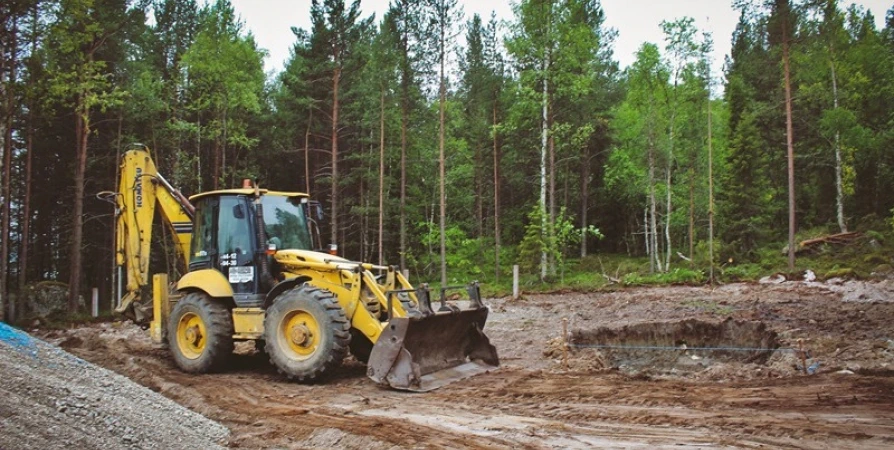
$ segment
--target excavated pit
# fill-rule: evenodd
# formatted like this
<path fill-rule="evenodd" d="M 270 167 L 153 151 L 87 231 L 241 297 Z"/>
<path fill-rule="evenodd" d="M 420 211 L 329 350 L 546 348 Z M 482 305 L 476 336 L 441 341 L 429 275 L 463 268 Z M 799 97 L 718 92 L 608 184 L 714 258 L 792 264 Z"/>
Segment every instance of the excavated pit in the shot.
<path fill-rule="evenodd" d="M 734 363 L 765 364 L 779 346 L 777 334 L 761 322 L 727 319 L 721 322 L 709 322 L 693 319 L 679 321 L 632 324 L 617 328 L 603 327 L 593 330 L 572 330 L 570 346 L 582 356 L 588 354 L 603 367 L 619 369 L 626 372 L 653 371 L 693 372 L 702 370 L 717 363 Z"/>

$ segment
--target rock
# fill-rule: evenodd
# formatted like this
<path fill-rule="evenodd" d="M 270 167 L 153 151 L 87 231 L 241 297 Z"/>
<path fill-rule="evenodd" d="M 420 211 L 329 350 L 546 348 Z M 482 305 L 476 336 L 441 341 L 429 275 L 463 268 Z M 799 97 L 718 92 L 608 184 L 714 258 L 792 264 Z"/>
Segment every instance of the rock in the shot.
<path fill-rule="evenodd" d="M 804 281 L 808 282 L 812 282 L 816 280 L 816 274 L 811 270 L 809 269 L 805 271 L 804 277 Z"/>
<path fill-rule="evenodd" d="M 786 277 L 781 274 L 777 274 L 763 277 L 759 281 L 760 284 L 780 284 L 786 282 Z"/>
<path fill-rule="evenodd" d="M 850 370 L 846 369 L 845 369 L 835 372 L 835 374 L 840 375 L 854 375 L 854 372 Z"/>
<path fill-rule="evenodd" d="M 68 309 L 68 285 L 64 283 L 52 281 L 43 281 L 38 283 L 28 286 L 24 295 L 24 304 L 29 306 L 28 311 L 21 311 L 20 314 L 42 319 L 57 313 L 66 312 Z M 79 307 L 84 308 L 83 298 L 81 296 Z"/>

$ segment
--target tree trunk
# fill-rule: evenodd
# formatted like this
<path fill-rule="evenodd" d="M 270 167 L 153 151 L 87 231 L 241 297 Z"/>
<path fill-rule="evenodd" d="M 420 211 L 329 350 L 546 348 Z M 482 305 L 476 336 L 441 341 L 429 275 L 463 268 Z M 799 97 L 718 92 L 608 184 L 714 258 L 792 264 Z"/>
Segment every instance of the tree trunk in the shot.
<path fill-rule="evenodd" d="M 118 277 L 117 248 L 117 229 L 116 225 L 118 217 L 117 213 L 110 216 L 110 230 L 114 230 L 110 234 L 111 261 L 110 270 L 110 310 L 113 310 L 117 305 L 120 299 L 116 290 L 116 278 Z M 120 186 L 120 169 L 122 153 L 121 141 L 123 124 L 123 108 L 119 108 L 118 123 L 115 156 L 115 176 L 113 186 L 117 187 Z M 168 258 L 170 259 L 170 253 Z"/>
<path fill-rule="evenodd" d="M 406 267 L 407 223 L 406 210 L 406 186 L 407 172 L 406 168 L 407 164 L 407 136 L 409 117 L 409 90 L 408 81 L 401 81 L 404 85 L 403 90 L 401 126 L 401 150 L 400 173 L 400 232 L 399 261 L 400 269 L 405 271 Z"/>
<path fill-rule="evenodd" d="M 708 72 L 708 105 L 707 124 L 708 128 L 707 132 L 708 150 L 708 167 L 709 199 L 708 211 L 709 227 L 708 246 L 709 258 L 709 277 L 712 287 L 714 283 L 714 245 L 713 241 L 714 233 L 714 191 L 713 168 L 713 153 L 712 130 L 711 92 L 711 85 L 710 72 Z"/>
<path fill-rule="evenodd" d="M 643 219 L 644 217 L 643 226 L 644 246 L 646 255 L 650 258 L 650 271 L 653 271 L 653 265 L 651 249 L 651 232 L 649 226 L 649 210 L 648 205 L 644 210 Z"/>
<path fill-rule="evenodd" d="M 83 208 L 85 185 L 85 177 L 88 141 L 90 130 L 90 109 L 87 103 L 88 92 L 83 92 L 79 95 L 75 118 L 75 126 L 77 145 L 76 151 L 77 155 L 74 180 L 74 192 L 71 240 L 72 239 L 70 262 L 70 270 L 68 300 L 69 313 L 74 313 L 78 312 L 82 263 L 82 255 L 81 251 L 83 234 Z"/>
<path fill-rule="evenodd" d="M 670 230 L 670 226 L 672 211 L 672 175 L 674 159 L 675 128 L 674 126 L 676 111 L 671 114 L 670 135 L 670 139 L 668 157 L 666 168 L 666 204 L 665 227 L 666 251 L 664 271 L 669 271 L 670 269 L 672 246 Z M 676 100 L 673 107 L 676 108 Z"/>
<path fill-rule="evenodd" d="M 549 99 L 548 80 L 546 74 L 548 64 L 546 56 L 542 62 L 543 80 L 541 138 L 540 185 L 540 199 L 541 227 L 541 240 L 542 244 L 541 255 L 541 281 L 545 280 L 547 275 L 547 248 L 546 244 L 547 238 L 547 213 L 546 209 L 547 205 L 547 158 L 548 136 L 549 132 L 548 127 Z"/>
<path fill-rule="evenodd" d="M 360 231 L 359 244 L 360 244 L 358 256 L 360 261 L 369 261 L 366 255 L 368 240 L 369 223 L 368 210 L 369 205 L 367 189 L 369 184 L 366 181 L 366 176 L 362 175 L 359 178 L 359 187 L 358 191 L 361 208 L 360 217 Z M 362 161 L 360 169 L 364 175 L 366 172 L 366 160 L 364 146 L 361 142 L 360 147 L 360 153 Z M 344 231 L 340 242 L 348 242 L 344 237 Z"/>
<path fill-rule="evenodd" d="M 587 256 L 587 245 L 588 241 L 587 236 L 588 219 L 589 193 L 588 189 L 589 179 L 589 148 L 585 147 L 581 164 L 580 186 L 581 204 L 581 236 L 580 257 L 583 258 Z"/>
<path fill-rule="evenodd" d="M 2 231 L 0 231 L 0 307 L 6 308 L 0 317 L 11 321 L 15 320 L 14 307 L 8 296 L 9 290 L 8 284 L 10 223 L 11 205 L 10 187 L 11 179 L 11 169 L 13 146 L 13 118 L 17 103 L 15 97 L 16 70 L 17 36 L 17 20 L 13 18 L 11 34 L 7 49 L 9 56 L 9 70 L 6 94 L 4 137 L 3 169 L 2 192 Z"/>
<path fill-rule="evenodd" d="M 556 257 L 554 252 L 562 250 L 556 247 L 555 233 L 556 211 L 556 177 L 555 146 L 554 137 L 550 132 L 549 141 L 549 210 L 548 234 L 550 243 L 553 247 L 553 251 L 549 256 L 549 273 L 556 276 Z M 552 119 L 552 109 L 550 112 L 549 126 L 551 131 Z"/>
<path fill-rule="evenodd" d="M 32 110 L 35 106 L 33 102 L 29 102 L 28 108 L 29 108 L 27 129 L 26 134 L 26 155 L 24 172 L 24 193 L 22 201 L 22 216 L 21 220 L 22 226 L 21 244 L 20 257 L 18 263 L 19 276 L 18 283 L 19 298 L 21 298 L 27 284 L 27 279 L 30 235 L 31 213 L 32 164 L 34 135 L 33 128 L 33 123 L 34 119 Z"/>
<path fill-rule="evenodd" d="M 794 272 L 795 260 L 795 234 L 796 226 L 795 203 L 794 163 L 793 140 L 792 111 L 792 99 L 789 54 L 789 43 L 787 33 L 787 22 L 789 13 L 787 4 L 786 3 L 785 21 L 783 28 L 783 57 L 785 90 L 786 132 L 788 169 L 788 185 L 789 191 L 788 200 L 789 206 L 788 267 L 790 272 Z"/>
<path fill-rule="evenodd" d="M 331 163 L 332 167 L 331 178 L 331 195 L 330 228 L 331 244 L 338 244 L 338 125 L 339 103 L 339 86 L 341 71 L 341 67 L 336 67 L 333 74 L 333 95 L 332 116 L 331 139 Z"/>
<path fill-rule="evenodd" d="M 313 114 L 313 109 L 312 106 L 309 110 L 309 114 L 304 141 L 304 151 L 305 185 L 305 193 L 309 195 L 311 194 L 310 157 L 309 158 L 310 152 L 309 144 L 310 138 L 310 132 Z"/>
<path fill-rule="evenodd" d="M 694 222 L 695 208 L 695 200 L 694 196 L 695 190 L 695 171 L 694 167 L 690 166 L 689 171 L 689 218 L 688 229 L 689 251 L 690 266 L 694 260 L 694 240 L 695 238 L 694 234 L 695 226 Z M 693 161 L 692 165 L 694 165 Z"/>
<path fill-rule="evenodd" d="M 197 191 L 201 192 L 203 189 L 202 165 L 201 138 L 201 112 L 197 116 L 197 125 L 196 129 L 197 133 L 196 140 L 196 179 Z"/>
<path fill-rule="evenodd" d="M 384 237 L 384 191 L 385 169 L 385 87 L 382 88 L 380 100 L 380 137 L 379 182 L 378 198 L 379 202 L 378 229 L 378 265 L 384 265 L 384 247 L 383 243 Z"/>
<path fill-rule="evenodd" d="M 660 257 L 657 242 L 657 222 L 656 217 L 657 213 L 655 183 L 655 166 L 654 145 L 650 141 L 648 153 L 648 169 L 649 191 L 649 220 L 650 242 L 650 273 L 654 273 L 656 269 L 661 272 Z"/>
<path fill-rule="evenodd" d="M 666 202 L 665 229 L 666 249 L 664 270 L 669 272 L 671 259 L 672 245 L 670 231 L 670 226 L 672 210 L 672 197 L 671 193 L 672 173 L 672 161 L 670 157 L 666 169 L 666 183 L 667 189 Z"/>
<path fill-rule="evenodd" d="M 440 70 L 439 103 L 439 169 L 440 201 L 440 253 L 441 275 L 441 283 L 442 287 L 447 285 L 446 250 L 445 226 L 446 224 L 446 204 L 445 181 L 446 176 L 445 163 L 445 116 L 446 90 L 445 69 L 446 35 L 446 25 L 442 19 L 440 26 L 440 52 L 439 56 Z"/>
<path fill-rule="evenodd" d="M 714 194 L 713 165 L 713 139 L 711 95 L 712 97 L 712 78 L 710 64 L 706 64 L 706 68 L 707 108 L 707 135 L 708 157 L 708 250 L 709 280 L 713 288 L 714 283 Z"/>
<path fill-rule="evenodd" d="M 840 132 L 836 130 L 834 138 L 835 168 L 836 196 L 836 214 L 839 227 L 841 232 L 844 233 L 848 231 L 844 215 L 844 197 L 842 175 L 842 158 L 840 140 Z M 839 99 L 836 74 L 834 60 L 830 60 L 830 65 L 833 93 L 834 110 L 837 110 L 839 106 Z"/>
<path fill-rule="evenodd" d="M 499 281 L 500 271 L 500 248 L 501 244 L 500 239 L 500 172 L 499 167 L 500 159 L 498 143 L 497 122 L 497 102 L 494 100 L 493 109 L 493 142 L 494 174 L 494 228 L 495 250 L 495 281 Z"/>
<path fill-rule="evenodd" d="M 220 139 L 215 137 L 213 147 L 213 173 L 212 186 L 213 190 L 219 190 L 220 170 Z"/>
<path fill-rule="evenodd" d="M 223 133 L 221 147 L 221 169 L 220 173 L 221 177 L 221 184 L 226 188 L 232 185 L 232 179 L 228 183 L 226 179 L 227 153 L 228 129 L 227 108 L 224 106 L 223 113 Z"/>

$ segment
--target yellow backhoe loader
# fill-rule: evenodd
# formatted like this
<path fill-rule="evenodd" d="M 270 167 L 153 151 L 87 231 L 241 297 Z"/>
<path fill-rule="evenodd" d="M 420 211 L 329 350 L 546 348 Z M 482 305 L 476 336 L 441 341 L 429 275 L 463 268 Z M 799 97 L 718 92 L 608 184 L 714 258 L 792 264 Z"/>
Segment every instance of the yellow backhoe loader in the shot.
<path fill-rule="evenodd" d="M 117 312 L 132 315 L 139 322 L 148 323 L 153 341 L 166 342 L 177 365 L 186 372 L 201 373 L 224 369 L 237 340 L 255 340 L 282 374 L 300 381 L 318 380 L 338 366 L 350 351 L 358 360 L 367 362 L 368 376 L 379 384 L 403 390 L 425 391 L 496 368 L 499 364 L 496 350 L 482 331 L 489 311 L 481 301 L 478 285 L 440 288 L 440 305 L 435 311 L 427 285 L 415 289 L 395 267 L 354 262 L 323 251 L 316 222 L 322 220 L 322 208 L 305 194 L 261 189 L 248 181 L 242 188 L 200 193 L 187 199 L 158 173 L 147 148 L 140 145 L 122 155 L 119 191 L 104 193 L 116 203 L 116 234 L 120 300 Z M 170 230 L 183 275 L 173 286 L 168 283 L 166 274 L 156 274 L 149 285 L 150 242 L 156 205 Z M 465 289 L 469 299 L 467 308 L 446 301 L 448 290 Z"/>

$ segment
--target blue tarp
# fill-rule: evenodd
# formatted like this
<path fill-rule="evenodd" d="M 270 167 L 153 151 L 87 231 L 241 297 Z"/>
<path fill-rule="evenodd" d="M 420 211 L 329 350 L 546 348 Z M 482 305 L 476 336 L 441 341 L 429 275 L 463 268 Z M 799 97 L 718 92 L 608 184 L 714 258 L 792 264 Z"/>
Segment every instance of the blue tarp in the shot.
<path fill-rule="evenodd" d="M 37 343 L 38 341 L 26 333 L 10 326 L 4 323 L 0 322 L 0 344 L 5 344 L 20 352 L 28 354 L 32 356 L 36 356 L 38 350 Z"/>

